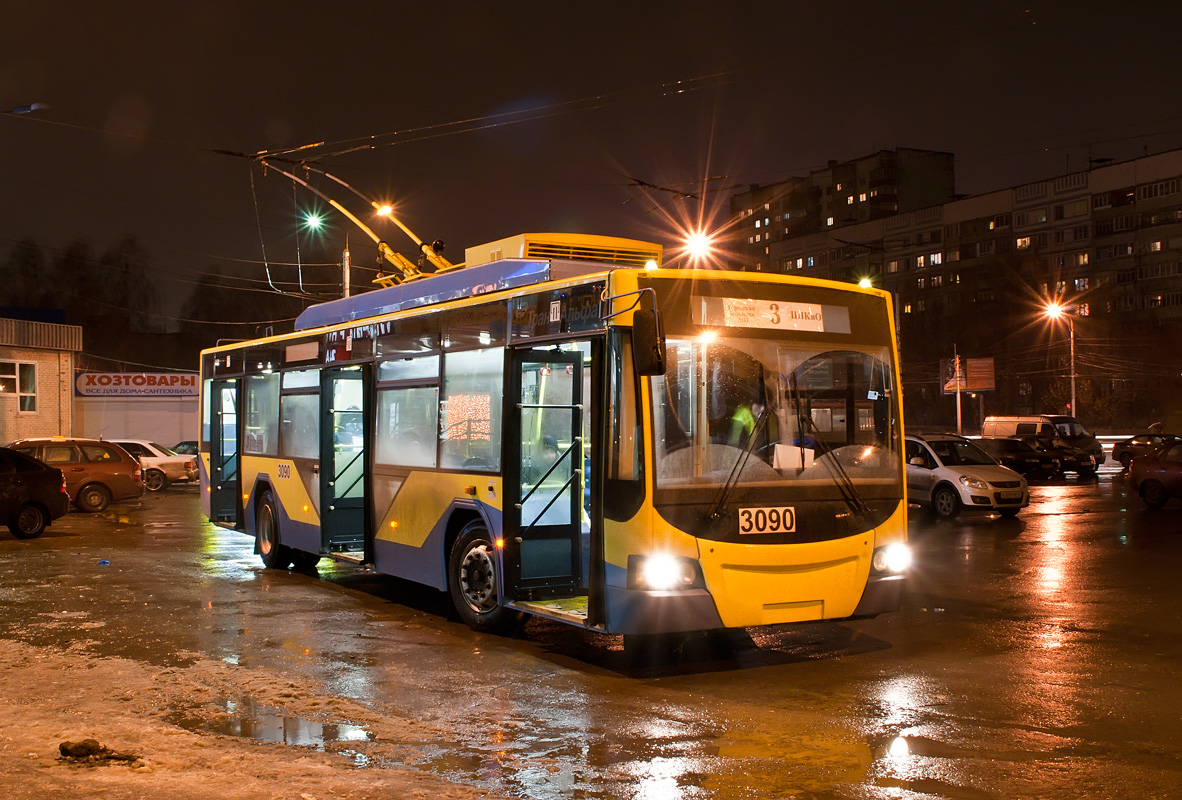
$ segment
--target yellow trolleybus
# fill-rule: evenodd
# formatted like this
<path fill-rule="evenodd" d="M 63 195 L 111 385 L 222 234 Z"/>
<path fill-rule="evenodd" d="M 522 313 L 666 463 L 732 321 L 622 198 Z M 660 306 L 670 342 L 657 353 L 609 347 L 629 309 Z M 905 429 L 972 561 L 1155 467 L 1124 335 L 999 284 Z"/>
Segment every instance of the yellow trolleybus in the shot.
<path fill-rule="evenodd" d="M 448 593 L 459 616 L 475 630 L 503 629 L 524 612 L 627 637 L 876 615 L 899 607 L 908 564 L 900 392 L 892 305 L 886 292 L 833 282 L 761 273 L 660 269 L 661 247 L 636 240 L 570 235 L 526 235 L 468 251 L 497 259 L 311 307 L 296 321 L 297 332 L 213 348 L 202 352 L 201 475 L 203 510 L 213 522 L 251 534 L 267 568 L 309 568 L 324 556 L 351 561 Z"/>

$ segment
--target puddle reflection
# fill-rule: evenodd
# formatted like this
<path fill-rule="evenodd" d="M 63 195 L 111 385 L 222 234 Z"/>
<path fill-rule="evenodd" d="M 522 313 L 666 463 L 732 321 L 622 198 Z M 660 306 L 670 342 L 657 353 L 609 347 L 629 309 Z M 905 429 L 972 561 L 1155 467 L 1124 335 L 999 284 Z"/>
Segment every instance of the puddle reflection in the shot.
<path fill-rule="evenodd" d="M 174 715 L 170 721 L 187 730 L 254 739 L 263 742 L 310 748 L 322 751 L 333 750 L 351 756 L 355 766 L 368 766 L 369 758 L 361 753 L 332 746 L 337 744 L 370 742 L 374 738 L 364 727 L 343 723 L 323 723 L 297 717 L 286 716 L 271 708 L 262 707 L 247 699 L 240 703 L 230 700 L 195 711 L 186 712 Z"/>

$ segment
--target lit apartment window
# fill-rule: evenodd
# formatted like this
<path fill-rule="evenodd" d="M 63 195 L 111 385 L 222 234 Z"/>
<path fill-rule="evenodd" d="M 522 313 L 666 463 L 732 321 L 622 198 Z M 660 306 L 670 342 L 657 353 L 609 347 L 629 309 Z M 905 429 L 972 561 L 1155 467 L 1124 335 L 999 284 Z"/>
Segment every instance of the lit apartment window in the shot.
<path fill-rule="evenodd" d="M 851 205 L 854 203 L 854 199 L 853 195 L 851 195 L 847 197 L 847 205 Z"/>
<path fill-rule="evenodd" d="M 1089 279 L 1086 277 L 1082 277 L 1074 280 L 1074 287 L 1076 291 L 1082 291 L 1088 289 L 1089 283 Z"/>
<path fill-rule="evenodd" d="M 1081 266 L 1089 264 L 1089 254 L 1086 252 L 1076 254 L 1076 265 Z"/>
<path fill-rule="evenodd" d="M 813 267 L 815 265 L 815 261 L 814 257 L 809 256 L 811 257 L 807 257 L 806 261 L 806 265 L 809 267 Z"/>
<path fill-rule="evenodd" d="M 1029 249 L 1031 245 L 1031 237 L 1028 236 L 1024 237 L 1020 237 L 1016 239 L 1016 248 L 1020 250 Z"/>
<path fill-rule="evenodd" d="M 836 186 L 836 191 L 842 191 L 843 185 L 842 183 L 837 183 Z"/>
<path fill-rule="evenodd" d="M 1148 244 L 1148 251 L 1153 252 L 1159 252 L 1162 248 L 1162 241 L 1154 241 L 1149 243 Z"/>
<path fill-rule="evenodd" d="M 1089 316 L 1090 312 L 1089 303 L 1080 303 L 1076 305 L 1076 312 L 1078 316 Z"/>
<path fill-rule="evenodd" d="M 757 229 L 761 227 L 761 221 L 757 219 L 755 222 L 755 228 L 757 228 Z"/>
<path fill-rule="evenodd" d="M 36 412 L 37 408 L 36 381 L 36 364 L 30 363 L 0 362 L 0 394 L 18 397 L 18 411 L 26 413 Z"/>
<path fill-rule="evenodd" d="M 925 278 L 919 277 L 916 281 L 916 289 L 925 289 Z"/>
<path fill-rule="evenodd" d="M 921 269 L 926 267 L 926 257 L 923 255 L 921 255 L 916 258 L 916 267 Z"/>
<path fill-rule="evenodd" d="M 928 259 L 930 265 L 940 265 L 942 262 L 942 253 L 931 253 Z"/>
<path fill-rule="evenodd" d="M 832 226 L 834 223 L 834 217 L 831 216 L 827 218 L 827 226 Z"/>
<path fill-rule="evenodd" d="M 930 286 L 933 288 L 938 288 L 942 286 L 942 276 L 938 275 L 933 275 L 930 280 Z"/>
<path fill-rule="evenodd" d="M 912 313 L 912 305 L 909 303 L 903 305 L 903 313 L 908 314 Z"/>
<path fill-rule="evenodd" d="M 770 208 L 770 204 L 769 203 L 765 203 L 764 205 L 764 209 L 767 210 Z"/>
<path fill-rule="evenodd" d="M 748 242 L 749 240 L 749 244 L 754 244 L 755 240 L 753 235 L 752 237 L 749 237 Z"/>
<path fill-rule="evenodd" d="M 784 221 L 785 220 L 789 220 L 790 218 L 790 212 L 785 212 L 783 216 Z"/>
<path fill-rule="evenodd" d="M 755 242 L 757 243 L 761 241 L 761 234 L 756 234 L 754 238 Z"/>
<path fill-rule="evenodd" d="M 858 198 L 860 202 L 866 202 L 867 200 L 867 194 L 865 193 L 860 193 Z"/>
<path fill-rule="evenodd" d="M 870 197 L 875 197 L 878 195 L 878 191 L 876 188 L 875 190 L 871 190 L 869 193 Z"/>
<path fill-rule="evenodd" d="M 898 260 L 892 260 L 887 263 L 887 273 L 895 273 L 899 271 L 900 263 Z"/>
<path fill-rule="evenodd" d="M 799 269 L 803 268 L 803 258 L 797 258 L 795 262 L 795 265 L 797 269 Z"/>

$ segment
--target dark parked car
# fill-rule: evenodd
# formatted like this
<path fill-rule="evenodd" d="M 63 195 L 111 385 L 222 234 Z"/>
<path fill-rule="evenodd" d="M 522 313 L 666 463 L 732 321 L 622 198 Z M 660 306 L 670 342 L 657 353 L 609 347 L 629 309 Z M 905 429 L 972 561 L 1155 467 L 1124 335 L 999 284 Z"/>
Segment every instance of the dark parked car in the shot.
<path fill-rule="evenodd" d="M 1112 459 L 1119 461 L 1125 469 L 1128 469 L 1133 458 L 1144 455 L 1149 455 L 1164 446 L 1182 440 L 1177 436 L 1169 434 L 1151 433 L 1143 433 L 1115 443 L 1112 448 Z"/>
<path fill-rule="evenodd" d="M 58 468 L 63 472 L 70 497 L 79 510 L 95 512 L 105 509 L 110 502 L 136 498 L 144 494 L 140 463 L 119 445 L 98 440 L 60 437 L 38 439 L 26 439 L 10 444 L 12 449 Z"/>
<path fill-rule="evenodd" d="M 1133 487 L 1150 508 L 1159 508 L 1167 503 L 1170 497 L 1182 497 L 1182 442 L 1178 442 L 1166 446 L 1149 455 L 1135 457 L 1131 462 L 1129 476 Z"/>
<path fill-rule="evenodd" d="M 1054 454 L 1036 450 L 1028 443 L 1016 437 L 981 437 L 974 442 L 999 463 L 1029 478 L 1048 478 L 1061 472 L 1060 462 Z"/>
<path fill-rule="evenodd" d="M 1038 451 L 1056 458 L 1060 463 L 1060 471 L 1065 472 L 1074 472 L 1080 477 L 1088 477 L 1095 474 L 1098 462 L 1096 457 L 1091 453 L 1059 437 L 1022 437 L 1025 441 Z"/>
<path fill-rule="evenodd" d="M 172 452 L 181 455 L 197 455 L 199 451 L 198 442 L 193 440 L 187 440 L 178 443 L 171 448 Z"/>
<path fill-rule="evenodd" d="M 15 536 L 22 539 L 30 539 L 39 536 L 52 520 L 62 516 L 68 511 L 69 499 L 62 471 L 21 453 L 7 448 L 0 448 L 0 520 L 4 521 Z"/>

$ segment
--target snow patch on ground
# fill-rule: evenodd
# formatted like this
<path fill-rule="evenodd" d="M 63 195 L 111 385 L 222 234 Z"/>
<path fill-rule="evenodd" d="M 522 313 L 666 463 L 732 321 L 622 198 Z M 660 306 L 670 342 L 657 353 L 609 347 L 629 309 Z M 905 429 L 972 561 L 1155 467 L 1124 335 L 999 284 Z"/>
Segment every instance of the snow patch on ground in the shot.
<path fill-rule="evenodd" d="M 162 668 L 124 659 L 94 657 L 81 641 L 65 650 L 0 639 L 0 759 L 5 800 L 37 800 L 98 795 L 115 800 L 167 797 L 179 800 L 218 798 L 339 798 L 357 800 L 424 797 L 465 799 L 490 796 L 486 790 L 450 783 L 437 776 L 405 766 L 421 762 L 440 732 L 431 725 L 382 715 L 360 702 L 331 695 L 321 687 L 272 669 L 249 669 L 205 656 L 183 668 Z M 327 742 L 321 747 L 268 743 L 251 738 L 206 732 L 201 723 L 213 729 L 242 708 L 264 708 L 287 719 L 363 728 L 369 739 Z M 77 765 L 59 757 L 60 743 L 94 738 L 108 749 L 140 755 L 140 761 L 96 766 Z M 181 727 L 178 719 L 197 723 Z"/>

